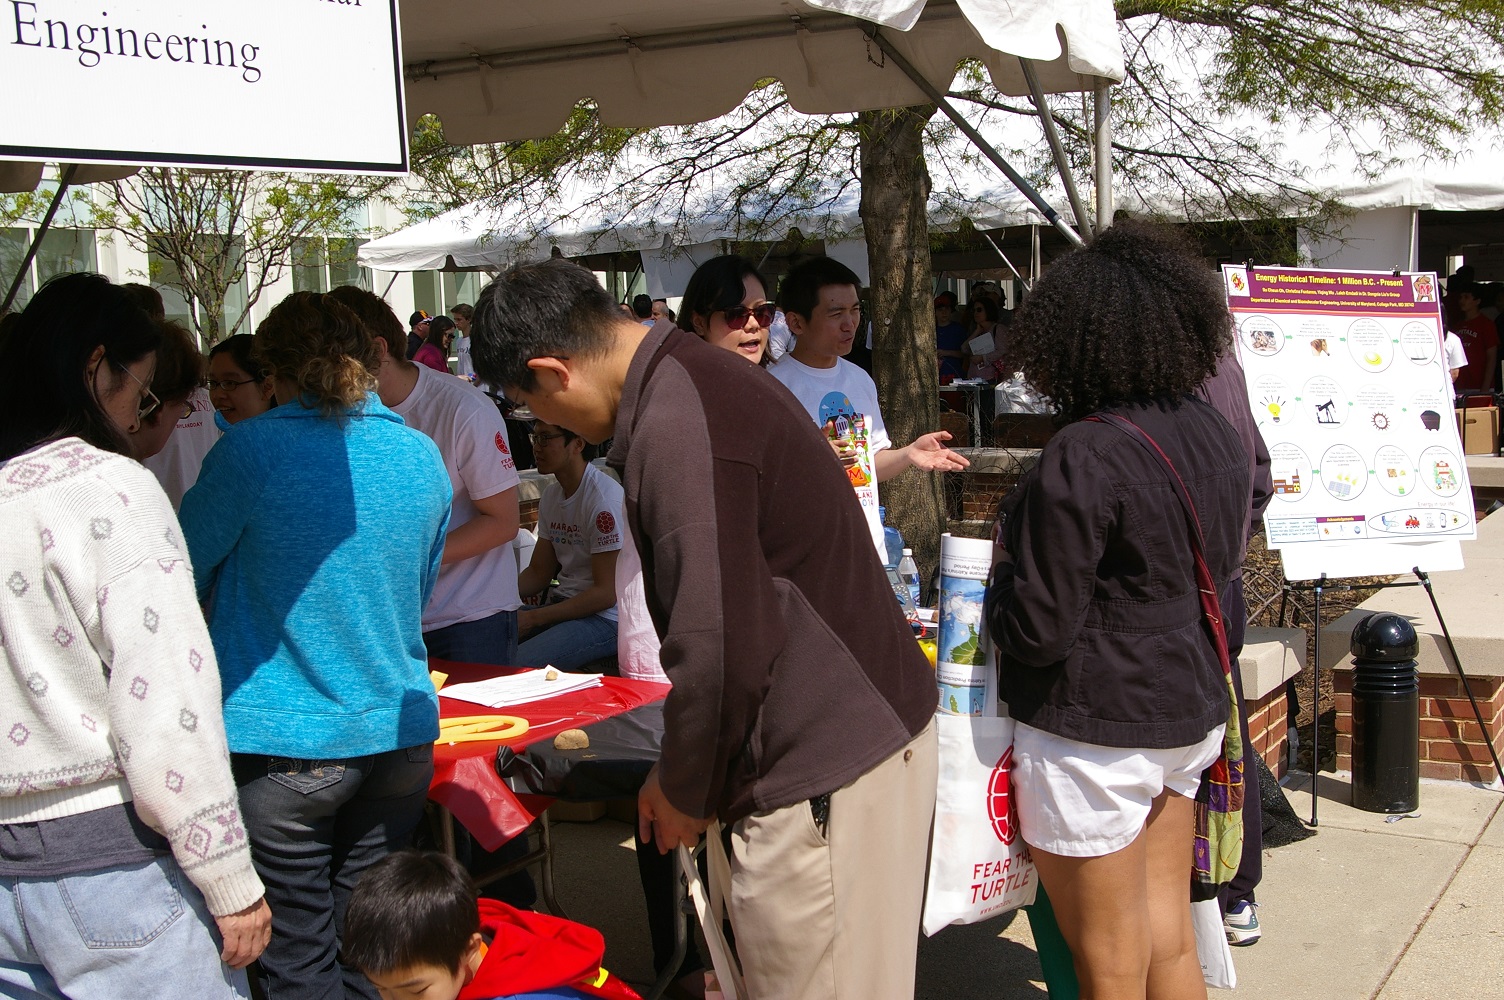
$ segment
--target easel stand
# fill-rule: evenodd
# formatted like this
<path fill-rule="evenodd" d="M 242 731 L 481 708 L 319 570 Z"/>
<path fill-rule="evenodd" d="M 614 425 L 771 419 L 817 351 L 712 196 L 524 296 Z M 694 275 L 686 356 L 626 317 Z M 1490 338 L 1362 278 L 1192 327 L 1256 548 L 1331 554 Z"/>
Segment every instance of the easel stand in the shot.
<path fill-rule="evenodd" d="M 1312 782 L 1311 816 L 1308 825 L 1313 828 L 1318 827 L 1319 739 L 1319 688 L 1322 636 L 1321 607 L 1323 592 L 1327 590 L 1351 591 L 1357 589 L 1352 584 L 1331 582 L 1325 573 L 1318 580 L 1307 582 L 1285 581 L 1282 590 L 1279 625 L 1285 627 L 1289 595 L 1293 592 L 1311 591 L 1314 595 L 1314 621 L 1313 666 L 1311 688 L 1312 721 L 1310 726 Z M 1461 664 L 1456 647 L 1438 604 L 1429 575 L 1417 566 L 1410 571 L 1417 578 L 1412 581 L 1395 581 L 1372 587 L 1361 587 L 1374 590 L 1419 586 L 1425 589 L 1445 641 L 1451 664 L 1459 679 L 1481 729 L 1497 774 L 1504 781 L 1504 770 L 1493 744 L 1493 739 Z"/>

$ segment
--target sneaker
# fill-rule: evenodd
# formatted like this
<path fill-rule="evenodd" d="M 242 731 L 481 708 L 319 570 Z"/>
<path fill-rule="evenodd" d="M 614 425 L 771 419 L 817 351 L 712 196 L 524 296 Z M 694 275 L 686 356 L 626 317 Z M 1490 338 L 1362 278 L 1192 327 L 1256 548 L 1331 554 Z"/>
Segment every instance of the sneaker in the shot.
<path fill-rule="evenodd" d="M 1237 901 L 1224 916 L 1224 924 L 1229 944 L 1233 946 L 1246 946 L 1255 944 L 1260 938 L 1261 933 L 1256 911 L 1257 904 L 1244 901 Z"/>

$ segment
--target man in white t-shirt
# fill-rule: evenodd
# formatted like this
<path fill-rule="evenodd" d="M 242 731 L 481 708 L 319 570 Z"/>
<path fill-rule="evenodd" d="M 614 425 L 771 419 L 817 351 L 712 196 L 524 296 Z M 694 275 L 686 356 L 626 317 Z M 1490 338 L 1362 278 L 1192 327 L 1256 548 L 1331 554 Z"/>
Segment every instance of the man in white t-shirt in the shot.
<path fill-rule="evenodd" d="M 860 280 L 848 267 L 830 258 L 818 257 L 794 267 L 781 284 L 779 296 L 789 330 L 796 339 L 791 351 L 768 370 L 788 388 L 825 433 L 862 503 L 879 557 L 887 558 L 879 510 L 877 484 L 912 468 L 928 471 L 961 471 L 970 463 L 943 443 L 951 438 L 946 431 L 928 432 L 902 448 L 892 448 L 879 408 L 876 387 L 870 375 L 843 358 L 851 349 L 861 321 Z"/>
<path fill-rule="evenodd" d="M 472 382 L 476 381 L 470 354 L 470 325 L 474 312 L 473 307 L 466 303 L 458 303 L 450 309 L 450 315 L 456 325 L 457 333 L 452 346 L 455 353 L 455 375 Z"/>
<path fill-rule="evenodd" d="M 1455 383 L 1462 369 L 1467 363 L 1465 348 L 1460 338 L 1454 332 L 1446 331 L 1444 337 L 1444 352 L 1451 383 Z"/>
<path fill-rule="evenodd" d="M 524 637 L 518 649 L 518 663 L 525 666 L 552 666 L 572 672 L 617 653 L 616 564 L 623 543 L 622 526 L 623 489 L 615 480 L 591 463 L 586 441 L 564 428 L 538 421 L 534 425 L 532 440 L 538 471 L 555 477 L 539 498 L 538 540 L 527 568 L 520 575 L 519 590 L 525 598 L 542 593 L 554 579 L 558 579 L 543 606 L 524 609 L 519 616 L 519 628 Z"/>
<path fill-rule="evenodd" d="M 329 293 L 353 310 L 375 337 L 381 360 L 377 373 L 379 398 L 409 425 L 436 441 L 450 477 L 454 498 L 439 576 L 422 618 L 423 639 L 431 658 L 500 665 L 516 664 L 518 591 L 513 545 L 518 529 L 517 471 L 510 450 L 505 424 L 493 401 L 466 381 L 411 362 L 404 357 L 405 338 L 397 318 L 380 298 L 355 287 L 343 286 Z"/>

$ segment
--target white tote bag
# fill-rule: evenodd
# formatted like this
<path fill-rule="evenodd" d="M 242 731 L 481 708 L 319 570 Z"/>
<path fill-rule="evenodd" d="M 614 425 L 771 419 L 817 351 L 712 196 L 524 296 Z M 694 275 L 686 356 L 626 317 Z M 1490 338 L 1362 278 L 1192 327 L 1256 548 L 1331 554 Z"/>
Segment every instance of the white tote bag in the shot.
<path fill-rule="evenodd" d="M 939 744 L 939 775 L 923 920 L 924 933 L 931 936 L 946 925 L 975 923 L 1034 902 L 1038 878 L 1027 847 L 1019 834 L 1011 784 L 1011 771 L 1014 724 L 1010 717 L 936 715 Z"/>
<path fill-rule="evenodd" d="M 1232 954 L 1223 920 L 1223 914 L 1220 902 L 1215 898 L 1210 900 L 1191 902 L 1192 920 L 1199 959 L 1205 983 L 1209 987 L 1223 989 L 1236 989 L 1237 979 Z"/>

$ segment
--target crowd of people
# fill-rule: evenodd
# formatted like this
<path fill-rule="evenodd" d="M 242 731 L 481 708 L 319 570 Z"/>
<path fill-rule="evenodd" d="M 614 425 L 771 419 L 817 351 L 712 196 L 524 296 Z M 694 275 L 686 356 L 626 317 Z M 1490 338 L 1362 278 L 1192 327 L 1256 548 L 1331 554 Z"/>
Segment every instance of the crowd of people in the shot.
<path fill-rule="evenodd" d="M 459 861 L 412 851 L 431 780 L 439 714 L 428 659 L 597 670 L 668 680 L 661 757 L 638 797 L 637 852 L 657 970 L 670 971 L 677 923 L 671 851 L 705 840 L 753 998 L 911 997 L 937 769 L 935 676 L 890 590 L 877 485 L 894 477 L 966 469 L 942 430 L 892 442 L 871 376 L 846 358 L 865 330 L 858 275 L 823 256 L 795 266 L 775 289 L 751 261 L 723 255 L 697 268 L 676 313 L 644 295 L 621 307 L 587 269 L 559 258 L 512 268 L 447 316 L 399 319 L 381 298 L 356 286 L 288 295 L 254 330 L 215 345 L 206 361 L 145 290 L 80 273 L 51 280 L 0 334 L 0 501 L 8 512 L 0 612 L 8 743 L 0 795 L 0 890 L 17 902 L 0 917 L 0 994 L 161 996 L 162 969 L 173 969 L 173 995 L 246 996 L 248 966 L 262 997 L 481 997 L 563 986 L 592 997 L 633 995 L 600 968 L 599 934 L 527 911 L 527 878 L 480 902 Z M 1014 719 L 1018 815 L 1084 997 L 1203 997 L 1187 895 L 1199 777 L 1243 725 L 1197 587 L 1199 564 L 1216 586 L 1236 666 L 1243 549 L 1269 495 L 1267 469 L 1231 350 L 1231 321 L 1214 273 L 1165 231 L 1127 223 L 1055 263 L 1011 317 L 994 285 L 973 286 L 964 324 L 947 294 L 935 299 L 941 371 L 994 378 L 1004 361 L 1055 400 L 1063 426 L 998 513 L 987 613 Z M 506 416 L 481 384 L 525 409 L 543 490 L 535 546 L 519 564 L 519 475 Z M 694 947 L 673 972 L 675 998 L 704 992 Z M 1225 892 L 1229 917 L 1257 929 L 1250 884 Z M 472 869 L 517 857 L 519 842 L 492 856 L 461 846 Z"/>

